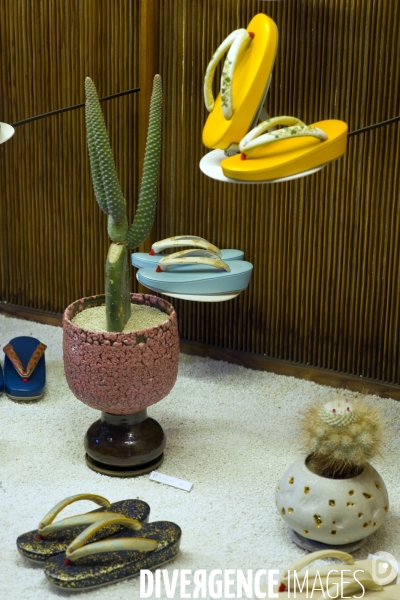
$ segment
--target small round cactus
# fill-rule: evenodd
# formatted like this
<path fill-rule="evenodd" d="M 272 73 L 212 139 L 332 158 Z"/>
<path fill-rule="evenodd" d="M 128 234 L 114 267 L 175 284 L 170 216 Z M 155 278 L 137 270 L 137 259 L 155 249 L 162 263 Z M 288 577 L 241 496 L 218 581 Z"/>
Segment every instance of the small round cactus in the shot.
<path fill-rule="evenodd" d="M 354 402 L 344 396 L 338 395 L 329 401 L 312 407 L 304 413 L 301 423 L 303 443 L 309 455 L 308 467 L 317 474 L 332 478 L 343 478 L 352 477 L 360 473 L 370 460 L 380 454 L 386 423 L 378 409 L 365 405 L 358 401 Z"/>

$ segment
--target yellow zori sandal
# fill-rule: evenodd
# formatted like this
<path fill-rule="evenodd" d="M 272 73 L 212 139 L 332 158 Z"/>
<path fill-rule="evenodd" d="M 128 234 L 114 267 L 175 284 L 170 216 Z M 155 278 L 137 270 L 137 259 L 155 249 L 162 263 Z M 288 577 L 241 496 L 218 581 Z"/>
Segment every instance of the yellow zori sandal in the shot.
<path fill-rule="evenodd" d="M 275 22 L 266 15 L 258 14 L 250 22 L 247 29 L 239 29 L 230 34 L 219 47 L 214 54 L 207 68 L 204 81 L 204 98 L 206 107 L 210 114 L 205 124 L 203 132 L 203 143 L 207 148 L 238 152 L 238 143 L 243 137 L 258 121 L 258 116 L 266 97 L 275 60 L 278 38 L 278 32 Z M 216 68 L 226 52 L 228 52 L 223 67 L 221 79 L 221 90 L 215 101 L 212 90 L 213 79 Z"/>
<path fill-rule="evenodd" d="M 322 168 L 328 163 L 341 157 L 346 152 L 347 134 L 347 124 L 339 120 L 327 120 L 308 125 L 293 117 L 281 116 L 264 121 L 253 129 L 240 141 L 239 148 L 241 153 L 222 160 L 221 167 L 224 175 L 231 179 L 250 182 L 270 182 L 310 174 Z M 283 129 L 274 129 L 283 124 Z"/>

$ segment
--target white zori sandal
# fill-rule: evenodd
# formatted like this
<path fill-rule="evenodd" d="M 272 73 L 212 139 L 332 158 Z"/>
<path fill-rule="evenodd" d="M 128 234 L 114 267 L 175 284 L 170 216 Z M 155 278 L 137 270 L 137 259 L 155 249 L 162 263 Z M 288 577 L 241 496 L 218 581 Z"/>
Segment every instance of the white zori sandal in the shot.
<path fill-rule="evenodd" d="M 247 288 L 253 268 L 252 264 L 243 260 L 230 260 L 226 263 L 216 252 L 196 248 L 195 250 L 185 250 L 165 256 L 150 268 L 142 268 L 138 270 L 136 276 L 139 283 L 152 290 L 173 297 L 192 301 L 213 302 L 225 301 L 236 297 L 239 293 Z"/>
<path fill-rule="evenodd" d="M 0 122 L 0 145 L 8 140 L 13 136 L 15 132 L 14 128 L 10 125 L 9 124 Z"/>
<path fill-rule="evenodd" d="M 244 256 L 243 251 L 234 249 L 225 249 L 221 250 L 216 246 L 205 239 L 197 236 L 187 235 L 179 235 L 164 239 L 153 244 L 150 253 L 136 252 L 132 254 L 132 265 L 138 268 L 147 268 L 156 267 L 159 262 L 166 254 L 160 254 L 165 250 L 171 248 L 187 247 L 196 248 L 200 250 L 207 250 L 216 254 L 224 261 L 239 260 L 243 260 Z"/>
<path fill-rule="evenodd" d="M 366 600 L 400 600 L 400 586 L 396 584 L 398 570 L 396 566 L 383 558 L 377 557 L 370 560 L 363 560 L 355 562 L 352 556 L 348 553 L 333 549 L 313 552 L 293 563 L 283 574 L 277 584 L 261 586 L 257 598 L 268 598 L 271 593 L 278 594 L 279 600 L 285 600 L 291 598 L 321 600 L 328 598 L 366 598 Z M 340 563 L 325 565 L 308 569 L 308 565 L 314 561 L 327 558 L 333 558 L 340 559 Z"/>

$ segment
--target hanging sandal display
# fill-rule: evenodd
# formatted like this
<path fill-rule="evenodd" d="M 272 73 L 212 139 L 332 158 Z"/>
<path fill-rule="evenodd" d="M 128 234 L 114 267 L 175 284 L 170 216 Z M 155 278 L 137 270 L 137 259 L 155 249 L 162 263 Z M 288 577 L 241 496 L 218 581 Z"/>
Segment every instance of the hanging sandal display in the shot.
<path fill-rule="evenodd" d="M 173 297 L 196 301 L 211 302 L 217 302 L 231 299 L 247 288 L 253 268 L 252 264 L 243 260 L 232 260 L 226 263 L 215 253 L 211 251 L 195 249 L 182 251 L 166 256 L 159 261 L 157 268 L 139 269 L 136 276 L 139 283 L 152 290 Z"/>
<path fill-rule="evenodd" d="M 204 92 L 206 107 L 211 113 L 206 122 L 203 132 L 203 144 L 214 150 L 204 156 L 200 162 L 200 170 L 209 177 L 223 182 L 251 184 L 258 183 L 277 183 L 310 175 L 324 168 L 328 163 L 341 157 L 346 152 L 347 134 L 347 124 L 338 120 L 327 120 L 308 125 L 293 117 L 281 116 L 269 119 L 263 107 L 270 80 L 273 61 L 263 75 L 268 81 L 264 95 L 255 95 L 259 104 L 252 103 L 247 94 L 253 84 L 259 86 L 263 71 L 259 72 L 244 58 L 249 56 L 250 47 L 259 59 L 262 53 L 255 40 L 264 39 L 264 52 L 268 53 L 277 43 L 277 34 L 271 36 L 272 26 L 263 20 L 264 15 L 256 15 L 249 25 L 248 30 L 236 30 L 221 44 L 208 66 L 205 77 Z M 228 47 L 229 51 L 225 62 L 221 79 L 221 89 L 218 108 L 212 94 L 212 79 L 216 66 Z M 262 115 L 265 120 L 257 126 L 258 119 Z M 255 34 L 256 24 L 261 27 Z M 243 75 L 239 68 L 246 70 Z M 285 125 L 283 129 L 276 128 Z"/>

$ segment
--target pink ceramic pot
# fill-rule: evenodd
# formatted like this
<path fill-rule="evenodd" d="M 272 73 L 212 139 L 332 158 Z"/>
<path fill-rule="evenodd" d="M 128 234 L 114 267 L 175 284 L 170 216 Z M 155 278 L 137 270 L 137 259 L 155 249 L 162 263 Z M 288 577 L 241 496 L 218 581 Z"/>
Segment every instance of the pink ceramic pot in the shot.
<path fill-rule="evenodd" d="M 179 338 L 176 313 L 172 305 L 164 299 L 144 294 L 131 294 L 132 303 L 143 304 L 157 308 L 166 313 L 167 320 L 158 326 L 132 333 L 97 333 L 83 329 L 73 324 L 71 320 L 77 313 L 87 308 L 104 304 L 104 295 L 85 298 L 76 301 L 65 309 L 63 319 L 63 349 L 65 373 L 68 384 L 74 395 L 85 404 L 106 413 L 126 415 L 141 411 L 163 399 L 172 389 L 177 377 L 179 354 Z"/>

